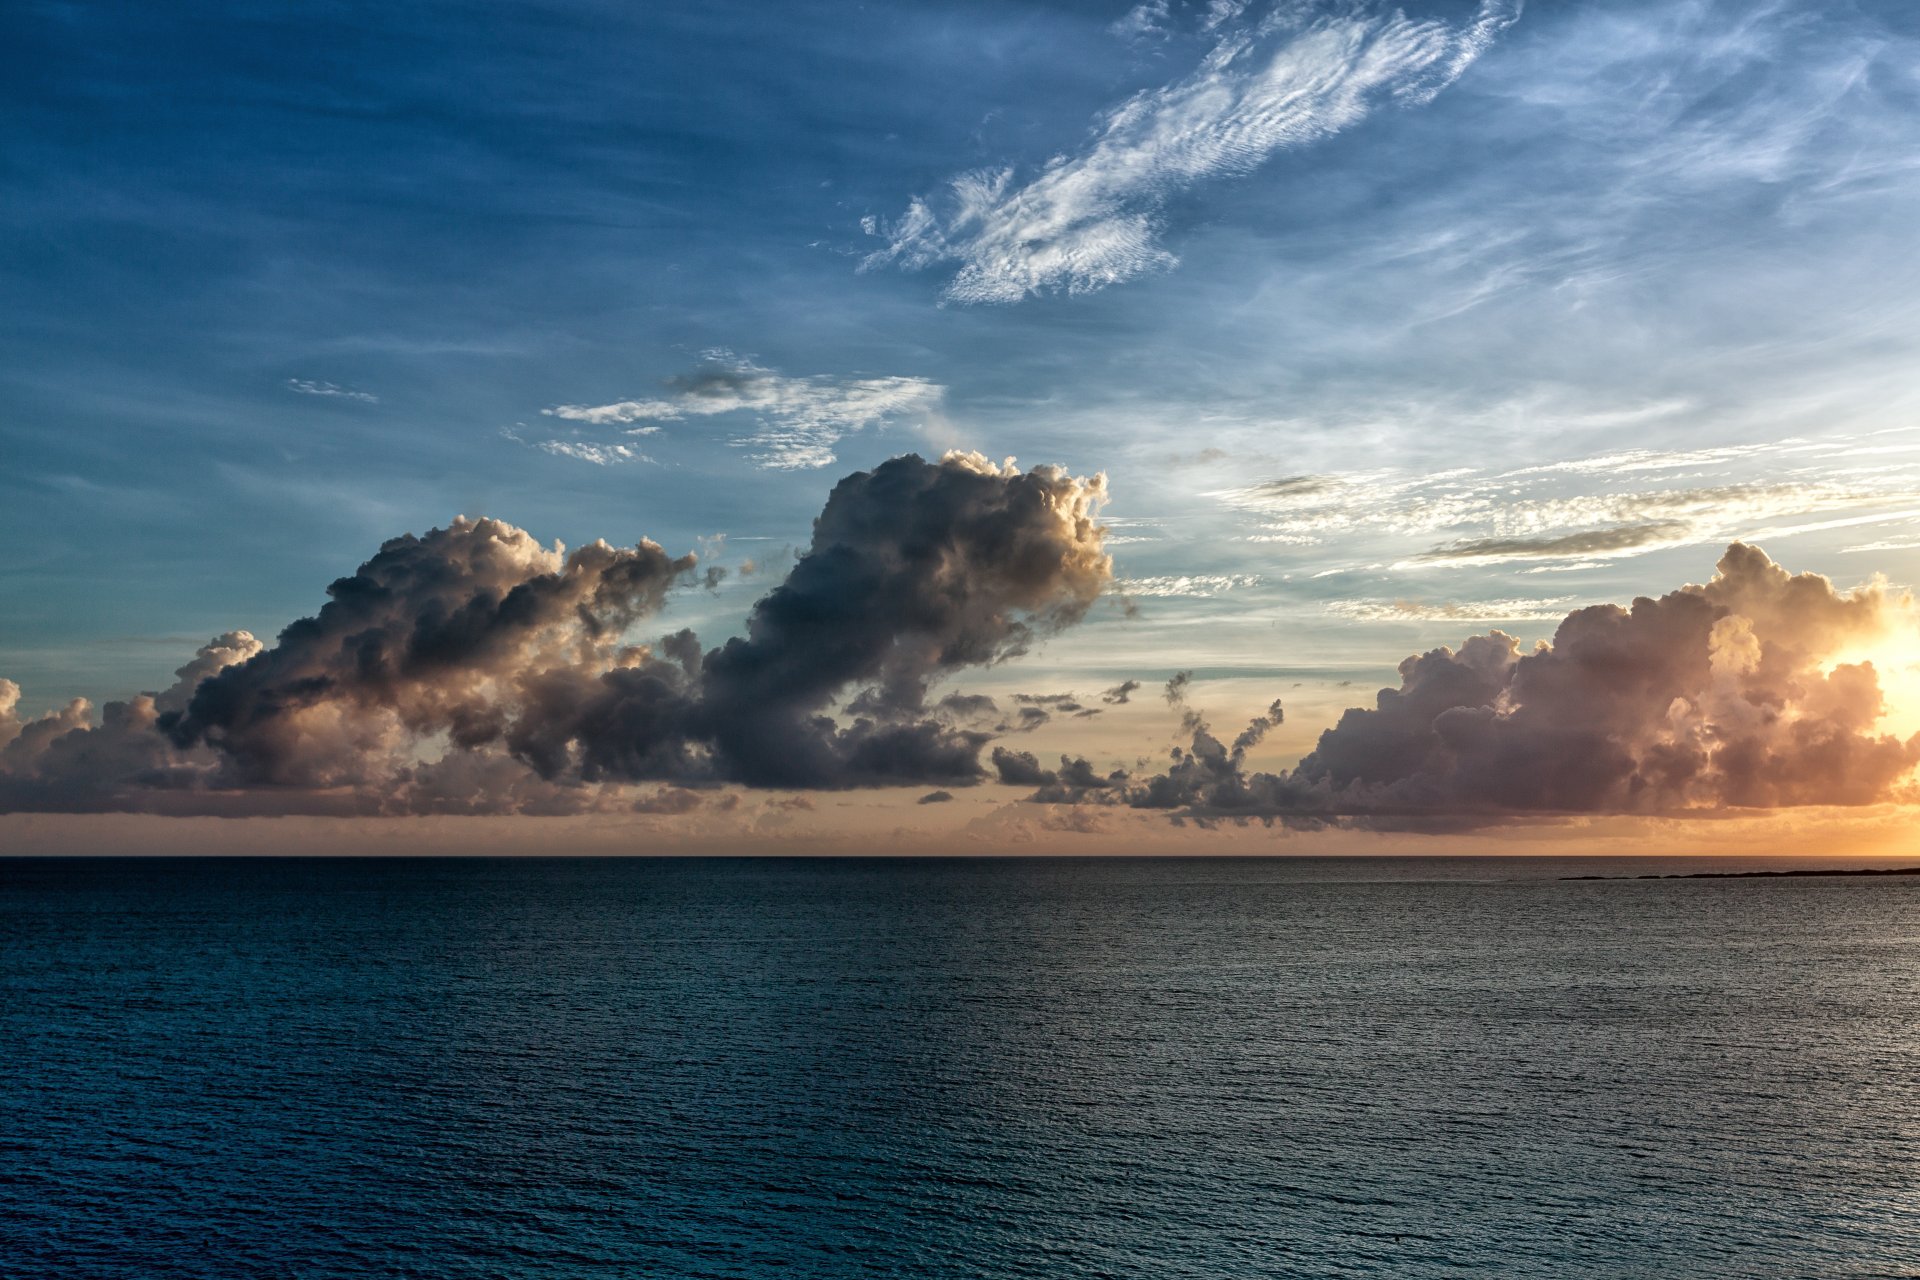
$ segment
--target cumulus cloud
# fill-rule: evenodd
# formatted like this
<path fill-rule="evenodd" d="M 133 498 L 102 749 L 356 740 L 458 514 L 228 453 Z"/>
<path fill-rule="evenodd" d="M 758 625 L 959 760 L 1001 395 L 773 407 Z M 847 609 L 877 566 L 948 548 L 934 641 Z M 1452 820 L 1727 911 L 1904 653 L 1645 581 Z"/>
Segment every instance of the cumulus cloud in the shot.
<path fill-rule="evenodd" d="M 1382 103 L 1425 104 L 1456 79 L 1518 13 L 1517 0 L 1483 0 L 1476 14 L 1459 25 L 1355 5 L 1303 20 L 1302 7 L 1285 3 L 1257 17 L 1217 5 L 1209 16 L 1210 45 L 1193 71 L 1171 84 L 1139 93 L 1100 115 L 1084 145 L 1023 179 L 1011 167 L 968 172 L 953 178 L 943 199 L 914 199 L 905 214 L 886 226 L 870 218 L 865 228 L 888 243 L 864 259 L 863 268 L 894 264 L 913 270 L 949 263 L 958 265 L 944 296 L 960 303 L 1011 303 L 1041 291 L 1091 292 L 1176 262 L 1159 241 L 1168 200 L 1200 181 L 1251 172 L 1277 152 L 1309 145 L 1355 125 Z M 1149 3 L 1132 10 L 1114 30 L 1137 38 L 1164 30 L 1166 5 Z"/>
<path fill-rule="evenodd" d="M 1902 798 L 1920 761 L 1920 733 L 1903 740 L 1881 727 L 1885 699 L 1873 661 L 1846 659 L 1912 622 L 1911 603 L 1874 584 L 1844 593 L 1816 574 L 1790 574 L 1753 546 L 1735 543 L 1710 581 L 1622 606 L 1598 605 L 1567 614 L 1551 641 L 1524 652 L 1514 638 L 1496 631 L 1404 660 L 1399 688 L 1381 690 L 1373 708 L 1349 708 L 1294 770 L 1276 773 L 1249 770 L 1245 755 L 1280 717 L 1278 703 L 1228 744 L 1190 713 L 1191 744 L 1175 749 L 1164 773 L 1097 780 L 1081 760 L 1045 771 L 1030 757 L 993 757 L 1003 779 L 1035 782 L 1035 800 L 1120 804 L 1201 818 L 1434 818 L 1488 822 L 1539 813 L 1698 813 L 1805 805 L 1862 805 Z M 1185 686 L 1169 686 L 1169 703 L 1185 707 Z"/>
<path fill-rule="evenodd" d="M 672 590 L 702 581 L 693 555 L 673 557 L 652 541 L 621 549 L 598 542 L 567 552 L 497 520 L 459 518 L 446 528 L 391 540 L 353 574 L 333 582 L 322 610 L 287 627 L 269 648 L 236 631 L 205 646 L 167 692 L 108 704 L 96 725 L 85 702 L 23 722 L 16 685 L 0 684 L 0 808 L 111 808 L 198 811 L 454 812 L 685 811 L 697 788 L 725 783 L 788 789 L 920 784 L 971 785 L 986 776 L 978 755 L 995 734 L 968 718 L 994 708 L 929 697 L 935 683 L 963 669 L 1005 661 L 1084 614 L 1112 577 L 1096 516 L 1105 482 L 953 453 L 933 464 L 910 454 L 840 481 L 815 523 L 813 541 L 783 581 L 754 605 L 744 634 L 708 651 L 685 629 L 639 645 L 628 634 L 660 610 Z M 666 787 L 636 801 L 620 788 L 643 781 Z"/>
<path fill-rule="evenodd" d="M 738 442 L 763 467 L 780 470 L 814 469 L 834 463 L 833 446 L 847 435 L 900 417 L 937 411 L 945 391 L 940 385 L 917 377 L 832 378 L 784 376 L 726 349 L 708 350 L 701 370 L 669 380 L 667 396 L 594 405 L 562 404 L 542 411 L 548 417 L 600 427 L 625 426 L 628 436 L 657 433 L 660 423 L 724 415 L 750 415 L 758 419 L 758 428 Z"/>
<path fill-rule="evenodd" d="M 118 807 L 121 794 L 134 789 L 160 799 L 205 787 L 219 772 L 220 762 L 211 751 L 177 751 L 158 729 L 162 716 L 179 714 L 203 682 L 262 653 L 263 646 L 250 633 L 235 630 L 214 638 L 177 670 L 175 683 L 163 691 L 107 703 L 96 726 L 89 701 L 76 698 L 64 707 L 24 721 L 19 714 L 21 691 L 15 682 L 0 678 L 0 811 L 15 809 L 83 810 Z"/>

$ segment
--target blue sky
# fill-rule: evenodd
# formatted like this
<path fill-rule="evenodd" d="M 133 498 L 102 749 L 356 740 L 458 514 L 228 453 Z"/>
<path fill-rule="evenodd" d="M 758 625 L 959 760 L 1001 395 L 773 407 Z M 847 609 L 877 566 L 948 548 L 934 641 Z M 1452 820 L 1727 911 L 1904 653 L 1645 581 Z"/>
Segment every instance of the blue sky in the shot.
<path fill-rule="evenodd" d="M 160 687 L 197 643 L 236 626 L 270 636 L 388 537 L 486 513 L 572 546 L 598 537 L 770 562 L 800 543 L 833 480 L 897 453 L 962 447 L 1111 475 L 1116 571 L 1139 616 L 1108 607 L 995 683 L 1075 686 L 1194 667 L 1221 680 L 1221 705 L 1264 706 L 1262 672 L 1303 681 L 1306 737 L 1410 651 L 1498 625 L 1531 640 L 1571 608 L 1704 579 L 1728 538 L 1757 536 L 1777 560 L 1850 582 L 1920 569 L 1920 200 L 1920 11 L 1905 3 L 1195 4 L 658 4 L 110 6 L 24 2 L 0 16 L 0 235 L 1 665 L 36 706 Z M 757 593 L 751 579 L 676 600 L 673 615 L 717 639 Z"/>

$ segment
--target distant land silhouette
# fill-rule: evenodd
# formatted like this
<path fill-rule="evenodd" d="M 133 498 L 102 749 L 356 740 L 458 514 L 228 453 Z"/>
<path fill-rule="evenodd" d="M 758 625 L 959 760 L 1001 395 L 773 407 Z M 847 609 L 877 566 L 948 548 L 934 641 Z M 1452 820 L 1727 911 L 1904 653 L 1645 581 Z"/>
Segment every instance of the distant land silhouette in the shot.
<path fill-rule="evenodd" d="M 1657 874 L 1643 874 L 1636 876 L 1583 875 L 1560 877 L 1565 881 L 1705 879 L 1750 878 L 1846 877 L 1920 876 L 1920 867 L 1871 869 L 1802 869 L 1775 871 L 1709 872 Z"/>

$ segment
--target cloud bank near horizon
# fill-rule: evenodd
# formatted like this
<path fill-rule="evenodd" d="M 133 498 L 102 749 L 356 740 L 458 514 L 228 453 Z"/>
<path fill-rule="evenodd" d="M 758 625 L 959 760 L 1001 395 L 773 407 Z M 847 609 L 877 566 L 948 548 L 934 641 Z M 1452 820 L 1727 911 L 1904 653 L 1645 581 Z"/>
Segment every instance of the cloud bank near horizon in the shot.
<path fill-rule="evenodd" d="M 1754 546 L 1730 545 L 1710 582 L 1621 606 L 1597 605 L 1568 613 L 1551 640 L 1525 653 L 1514 638 L 1496 630 L 1404 660 L 1399 688 L 1381 689 L 1374 708 L 1350 707 L 1295 769 L 1274 773 L 1250 769 L 1247 754 L 1282 717 L 1279 701 L 1228 744 L 1186 702 L 1187 682 L 1176 675 L 1166 692 L 1191 737 L 1161 773 L 1101 772 L 1084 758 L 1063 757 L 1059 769 L 1044 768 L 1032 754 L 997 747 L 992 758 L 1004 782 L 1035 787 L 1032 801 L 1163 811 L 1202 823 L 1253 819 L 1307 826 L 1342 821 L 1412 830 L 1471 828 L 1545 815 L 1616 814 L 1694 815 L 1814 805 L 1859 806 L 1911 798 L 1911 773 L 1920 762 L 1920 732 L 1904 740 L 1880 728 L 1886 698 L 1872 660 L 1845 660 L 1911 619 L 1912 601 L 1875 584 L 1840 593 L 1824 576 L 1789 573 Z"/>
<path fill-rule="evenodd" d="M 652 541 L 621 549 L 597 541 L 567 554 L 500 520 L 459 518 L 446 528 L 390 540 L 354 574 L 332 583 L 320 613 L 289 625 L 271 648 L 238 631 L 205 645 L 168 690 L 106 705 L 97 725 L 84 699 L 34 720 L 18 717 L 19 686 L 0 680 L 0 810 L 146 810 L 171 813 L 560 813 L 626 807 L 645 812 L 694 808 L 694 788 L 723 784 L 792 789 L 974 785 L 986 776 L 978 754 L 996 734 L 1011 730 L 989 698 L 931 698 L 934 684 L 958 671 L 1002 662 L 1084 615 L 1113 575 L 1095 516 L 1106 495 L 1104 477 L 1076 478 L 1053 466 L 1023 471 L 957 452 L 933 464 L 909 454 L 840 481 L 816 521 L 811 545 L 781 583 L 754 604 L 744 634 L 706 652 L 688 629 L 637 645 L 628 632 L 659 612 L 673 590 L 705 581 L 693 556 L 672 557 Z M 625 785 L 668 784 L 636 801 Z"/>
<path fill-rule="evenodd" d="M 422 537 L 395 538 L 268 647 L 243 631 L 215 637 L 159 692 L 105 705 L 98 723 L 84 700 L 31 720 L 19 716 L 19 686 L 0 680 L 0 811 L 124 811 L 175 814 L 681 814 L 738 803 L 721 786 L 800 791 L 912 786 L 926 805 L 993 777 L 1045 805 L 1163 814 L 1180 823 L 1248 822 L 1438 832 L 1581 814 L 1681 816 L 1910 800 L 1920 741 L 1886 731 L 1883 674 L 1868 656 L 1913 622 L 1914 602 L 1876 582 L 1844 592 L 1820 575 L 1790 573 L 1752 545 L 1733 543 L 1706 584 L 1572 612 L 1531 652 L 1500 630 L 1409 657 L 1372 707 L 1349 707 L 1294 769 L 1264 773 L 1248 759 L 1285 716 L 1279 700 L 1227 740 L 1192 703 L 1193 674 L 1179 671 L 1161 690 L 1188 740 L 1158 773 L 1065 756 L 1055 768 L 997 738 L 1101 711 L 1065 694 L 1020 694 L 1008 710 L 986 695 L 937 692 L 944 678 L 1004 661 L 1079 619 L 1115 582 L 1096 517 L 1105 482 L 952 453 L 936 464 L 908 454 L 839 482 L 792 572 L 753 606 L 745 634 L 708 650 L 686 629 L 638 645 L 627 638 L 683 588 L 716 582 L 719 572 L 644 541 L 628 549 L 595 542 L 567 554 L 497 520 L 461 518 Z M 1099 694 L 1101 707 L 1125 707 L 1143 684 L 1129 679 Z"/>

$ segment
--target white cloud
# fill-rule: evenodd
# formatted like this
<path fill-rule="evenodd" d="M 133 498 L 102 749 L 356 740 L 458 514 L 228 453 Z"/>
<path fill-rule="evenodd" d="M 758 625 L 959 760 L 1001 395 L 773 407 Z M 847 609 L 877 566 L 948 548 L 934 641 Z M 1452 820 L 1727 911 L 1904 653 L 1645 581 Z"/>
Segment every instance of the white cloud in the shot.
<path fill-rule="evenodd" d="M 1329 602 L 1325 606 L 1325 613 L 1347 619 L 1372 622 L 1407 622 L 1438 621 L 1480 623 L 1504 621 L 1558 621 L 1565 616 L 1573 598 L 1565 596 L 1533 599 L 1516 598 L 1458 602 L 1428 603 L 1406 600 L 1355 599 Z"/>
<path fill-rule="evenodd" d="M 738 442 L 760 466 L 788 470 L 824 467 L 836 461 L 833 446 L 846 435 L 901 416 L 935 412 L 945 392 L 941 385 L 916 377 L 839 378 L 785 376 L 721 348 L 704 353 L 707 365 L 697 373 L 670 380 L 671 394 L 661 398 L 626 400 L 600 405 L 559 405 L 542 411 L 548 416 L 595 426 L 649 423 L 623 432 L 628 435 L 656 434 L 660 422 L 734 414 L 751 414 L 759 418 L 758 429 Z"/>
<path fill-rule="evenodd" d="M 627 445 L 555 440 L 544 440 L 534 446 L 552 454 L 604 466 L 630 462 L 653 462 L 651 458 Z"/>
<path fill-rule="evenodd" d="M 1112 34 L 1128 39 L 1143 39 L 1166 35 L 1170 17 L 1168 0 L 1143 0 L 1107 28 Z"/>
<path fill-rule="evenodd" d="M 1483 0 L 1476 16 L 1463 26 L 1355 8 L 1301 25 L 1296 6 L 1284 5 L 1254 21 L 1229 4 L 1212 6 L 1208 23 L 1216 40 L 1192 73 L 1174 83 L 1139 93 L 1101 114 L 1082 149 L 1054 158 L 1033 178 L 1017 182 L 1013 168 L 985 169 L 957 175 L 938 204 L 916 196 L 900 219 L 885 227 L 870 217 L 863 226 L 889 243 L 863 260 L 863 270 L 891 263 L 913 271 L 950 261 L 959 267 L 944 296 L 960 303 L 1011 303 L 1041 291 L 1091 292 L 1177 261 L 1159 242 L 1162 209 L 1172 195 L 1208 178 L 1251 172 L 1274 153 L 1311 144 L 1357 124 L 1381 100 L 1422 105 L 1455 80 L 1518 13 L 1518 0 Z M 1142 5 L 1120 23 L 1151 30 L 1153 5 Z"/>
<path fill-rule="evenodd" d="M 1854 545 L 1841 548 L 1842 553 L 1901 551 L 1920 549 L 1920 541 L 1908 540 L 1884 540 L 1878 542 Z"/>
<path fill-rule="evenodd" d="M 371 393 L 342 387 L 331 382 L 298 378 L 289 378 L 286 383 L 289 389 L 298 394 L 313 396 L 344 399 L 369 404 L 378 403 L 378 397 Z"/>
<path fill-rule="evenodd" d="M 1849 465 L 1860 453 L 1855 437 L 1837 436 L 1685 451 L 1635 450 L 1518 469 L 1453 470 L 1424 476 L 1385 471 L 1284 476 L 1207 495 L 1259 519 L 1243 540 L 1283 547 L 1347 546 L 1367 535 L 1419 541 L 1392 551 L 1395 570 L 1547 561 L 1588 565 L 1668 548 L 1735 539 L 1768 540 L 1859 525 L 1902 522 L 1920 517 L 1920 466 L 1907 464 Z M 1681 469 L 1690 483 L 1642 489 L 1649 480 L 1672 481 Z"/>
<path fill-rule="evenodd" d="M 1208 12 L 1203 21 L 1203 29 L 1210 31 L 1217 29 L 1226 23 L 1237 19 L 1246 11 L 1250 0 L 1209 0 Z"/>
<path fill-rule="evenodd" d="M 1208 598 L 1233 590 L 1257 585 L 1261 580 L 1259 575 L 1236 574 L 1163 576 L 1118 580 L 1114 585 L 1115 593 L 1125 596 L 1144 598 Z"/>

